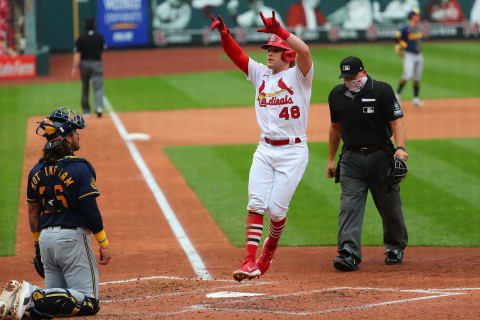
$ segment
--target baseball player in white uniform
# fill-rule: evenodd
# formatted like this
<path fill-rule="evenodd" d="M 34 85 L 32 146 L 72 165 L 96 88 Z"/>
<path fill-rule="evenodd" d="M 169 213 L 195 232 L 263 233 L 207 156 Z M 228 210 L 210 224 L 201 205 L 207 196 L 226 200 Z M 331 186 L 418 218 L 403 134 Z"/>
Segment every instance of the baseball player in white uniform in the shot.
<path fill-rule="evenodd" d="M 308 151 L 306 134 L 313 77 L 313 65 L 309 47 L 301 39 L 285 30 L 275 18 L 275 11 L 269 19 L 260 14 L 265 27 L 256 31 L 272 34 L 267 44 L 261 47 L 267 50 L 267 65 L 259 63 L 248 57 L 233 39 L 220 16 L 216 19 L 212 16 L 212 30 L 217 28 L 220 33 L 224 50 L 234 63 L 245 73 L 256 89 L 255 106 L 257 122 L 260 130 L 260 142 L 254 154 L 249 176 L 249 187 L 248 215 L 246 221 L 246 254 L 241 267 L 233 272 L 234 279 L 240 281 L 247 279 L 257 278 L 268 270 L 286 222 L 286 215 L 290 201 L 303 175 L 308 162 Z M 256 260 L 256 254 L 263 230 L 263 217 L 266 212 L 269 216 L 269 234 L 264 243 L 261 255 Z"/>

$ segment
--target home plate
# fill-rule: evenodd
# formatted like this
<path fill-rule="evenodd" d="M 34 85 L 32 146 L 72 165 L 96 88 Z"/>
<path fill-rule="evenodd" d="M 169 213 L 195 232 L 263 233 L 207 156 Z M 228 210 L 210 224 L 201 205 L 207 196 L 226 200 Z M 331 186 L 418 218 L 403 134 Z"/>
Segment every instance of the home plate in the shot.
<path fill-rule="evenodd" d="M 148 134 L 140 133 L 131 133 L 126 135 L 127 139 L 132 140 L 137 140 L 146 141 L 150 140 L 150 136 Z"/>
<path fill-rule="evenodd" d="M 206 294 L 206 297 L 209 298 L 233 298 L 240 297 L 257 296 L 266 295 L 262 293 L 254 293 L 240 292 L 220 291 L 222 292 L 217 292 Z"/>

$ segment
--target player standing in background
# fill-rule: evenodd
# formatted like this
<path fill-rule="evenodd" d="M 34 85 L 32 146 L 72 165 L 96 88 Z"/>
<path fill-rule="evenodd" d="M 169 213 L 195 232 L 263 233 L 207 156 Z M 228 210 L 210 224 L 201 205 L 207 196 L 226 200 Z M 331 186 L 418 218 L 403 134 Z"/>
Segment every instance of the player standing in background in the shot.
<path fill-rule="evenodd" d="M 105 265 L 109 263 L 111 257 L 107 239 L 103 226 L 102 218 L 97 205 L 96 198 L 100 194 L 96 186 L 95 171 L 87 160 L 74 156 L 74 152 L 80 149 L 78 129 L 83 129 L 86 125 L 83 118 L 74 111 L 65 107 L 55 109 L 48 117 L 39 123 L 36 132 L 43 129 L 43 135 L 47 140 L 43 150 L 43 156 L 30 172 L 28 179 L 27 196 L 30 228 L 32 232 L 36 254 L 34 264 L 39 275 L 45 278 L 45 290 L 26 282 L 10 281 L 0 297 L 0 319 L 9 314 L 16 319 L 21 319 L 26 310 L 33 317 L 48 319 L 52 316 L 86 316 L 96 314 L 99 310 L 99 288 L 98 269 L 89 238 L 89 232 L 93 233 L 99 244 L 100 264 Z"/>
<path fill-rule="evenodd" d="M 395 46 L 395 51 L 399 56 L 403 58 L 403 74 L 398 86 L 396 94 L 397 96 L 397 100 L 400 100 L 400 94 L 408 80 L 413 77 L 413 87 L 414 97 L 412 101 L 413 106 L 418 107 L 423 107 L 424 103 L 419 98 L 420 82 L 423 71 L 423 55 L 421 49 L 420 41 L 422 37 L 419 24 L 420 20 L 420 13 L 418 9 L 414 9 L 408 13 L 408 24 L 400 28 L 395 34 L 395 40 L 397 44 Z"/>
<path fill-rule="evenodd" d="M 73 77 L 79 67 L 82 84 L 82 107 L 84 116 L 88 117 L 90 112 L 89 95 L 90 80 L 92 80 L 94 100 L 94 107 L 98 117 L 102 117 L 103 107 L 103 74 L 102 53 L 106 47 L 103 36 L 95 31 L 95 21 L 92 19 L 85 19 L 84 24 L 86 31 L 86 33 L 82 35 L 75 41 L 73 61 L 71 73 Z"/>
<path fill-rule="evenodd" d="M 249 176 L 247 217 L 246 222 L 246 252 L 242 266 L 233 272 L 234 279 L 240 281 L 259 277 L 268 270 L 286 222 L 286 215 L 290 201 L 303 175 L 308 162 L 308 149 L 306 141 L 306 131 L 309 111 L 313 74 L 313 65 L 309 47 L 301 39 L 285 30 L 276 19 L 274 10 L 271 18 L 265 18 L 261 12 L 260 15 L 265 26 L 257 31 L 272 34 L 267 44 L 261 46 L 268 51 L 266 66 L 248 57 L 232 37 L 222 18 L 218 16 L 218 21 L 212 16 L 211 30 L 217 28 L 220 33 L 223 49 L 234 63 L 245 73 L 256 89 L 255 108 L 257 121 L 260 131 L 260 142 L 254 154 Z M 264 243 L 262 254 L 256 261 L 256 254 L 263 231 L 263 216 L 267 212 L 269 216 L 269 234 Z"/>

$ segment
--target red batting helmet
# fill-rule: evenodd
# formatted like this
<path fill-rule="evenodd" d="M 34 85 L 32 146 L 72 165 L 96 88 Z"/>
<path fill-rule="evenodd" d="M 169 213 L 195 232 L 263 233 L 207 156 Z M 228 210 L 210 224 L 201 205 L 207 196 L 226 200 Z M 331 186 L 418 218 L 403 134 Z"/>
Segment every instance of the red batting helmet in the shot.
<path fill-rule="evenodd" d="M 288 45 L 285 40 L 276 35 L 272 35 L 269 39 L 267 44 L 265 44 L 261 46 L 263 49 L 267 49 L 271 46 L 280 48 L 284 49 L 283 53 L 282 54 L 282 60 L 289 63 L 295 60 L 296 56 L 296 52 L 288 46 Z"/>

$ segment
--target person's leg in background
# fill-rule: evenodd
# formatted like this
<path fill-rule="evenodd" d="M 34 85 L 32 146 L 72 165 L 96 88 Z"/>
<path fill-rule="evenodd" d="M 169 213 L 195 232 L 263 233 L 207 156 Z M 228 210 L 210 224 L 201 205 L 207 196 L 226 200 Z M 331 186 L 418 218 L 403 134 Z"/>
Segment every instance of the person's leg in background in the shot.
<path fill-rule="evenodd" d="M 90 113 L 89 96 L 89 92 L 90 80 L 91 72 L 89 67 L 83 62 L 81 62 L 80 65 L 80 72 L 82 88 L 82 96 L 81 101 L 82 105 L 82 109 L 84 117 L 88 117 Z"/>
<path fill-rule="evenodd" d="M 103 86 L 103 69 L 102 62 L 99 61 L 97 64 L 96 62 L 93 69 L 92 80 L 93 89 L 94 97 L 94 101 L 95 113 L 96 111 L 98 117 L 101 117 L 103 112 L 103 95 L 104 91 Z"/>

